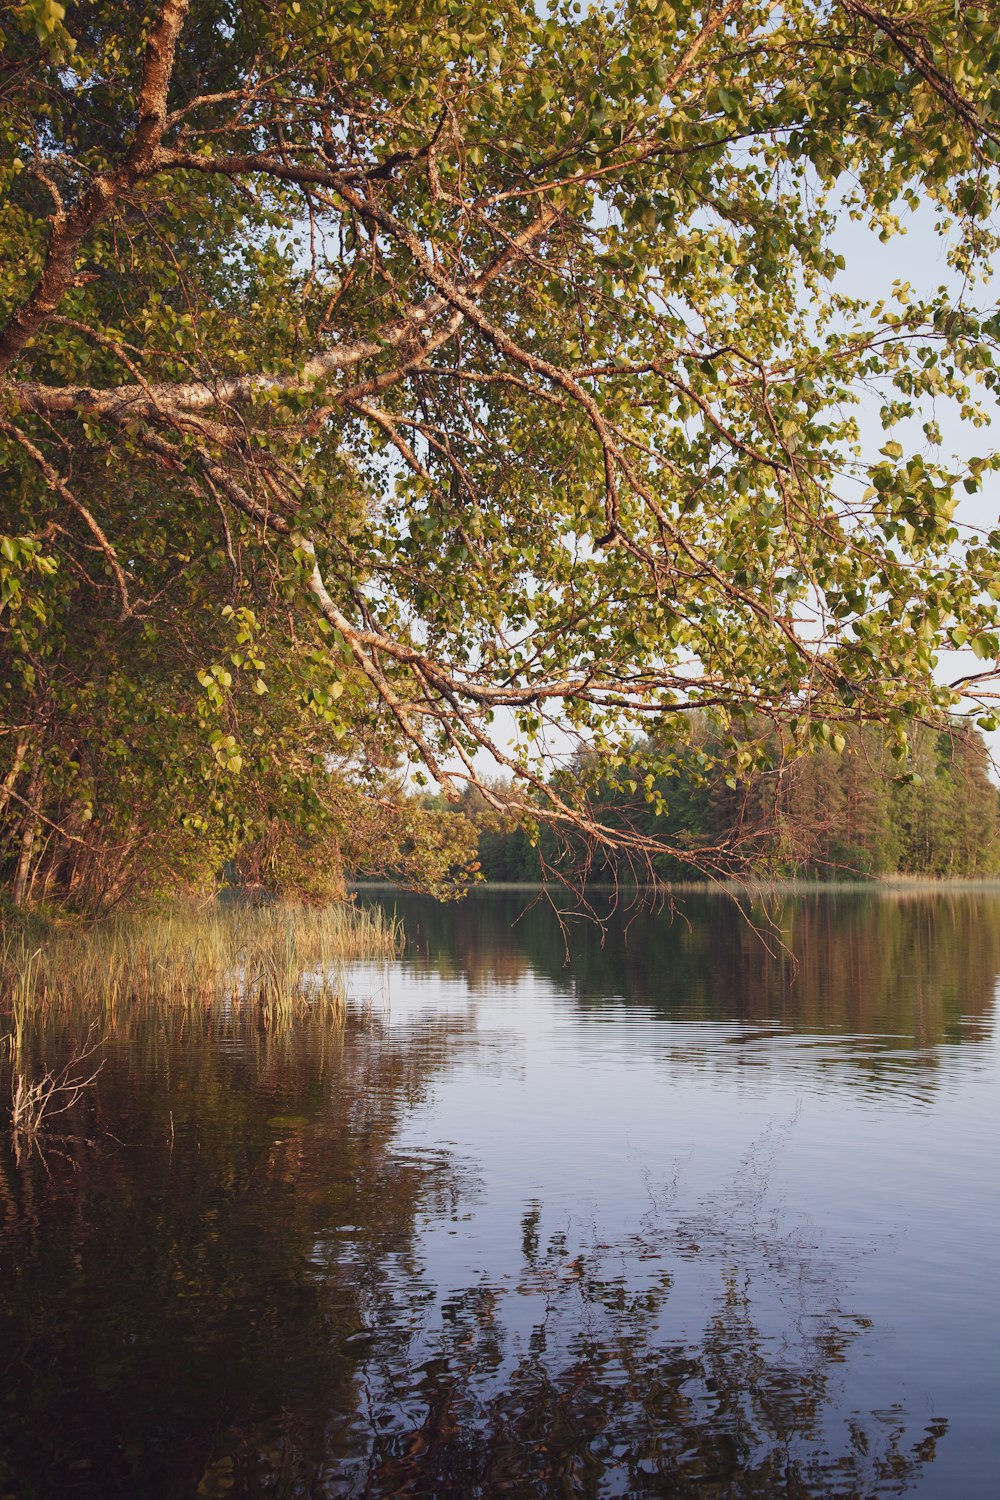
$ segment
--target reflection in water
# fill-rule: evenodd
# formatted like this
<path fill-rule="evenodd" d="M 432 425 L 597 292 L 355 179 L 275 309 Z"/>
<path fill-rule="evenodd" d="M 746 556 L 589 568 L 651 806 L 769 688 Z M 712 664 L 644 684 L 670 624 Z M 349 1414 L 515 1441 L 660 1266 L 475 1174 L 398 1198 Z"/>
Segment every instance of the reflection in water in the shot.
<path fill-rule="evenodd" d="M 728 1187 L 678 1197 L 677 1184 L 657 1178 L 628 1222 L 566 1217 L 562 1204 L 524 1190 L 528 1164 L 503 1188 L 492 1179 L 485 1124 L 481 1152 L 441 1134 L 436 1111 L 451 1088 L 467 1112 L 489 1085 L 502 1111 L 518 1111 L 525 1071 L 511 1036 L 519 1011 L 500 1027 L 480 1015 L 481 996 L 514 993 L 519 976 L 551 974 L 583 1058 L 612 1031 L 623 1049 L 644 1025 L 659 1036 L 672 1019 L 704 1048 L 747 1031 L 783 1046 L 795 1030 L 813 1058 L 817 1034 L 853 1068 L 859 1031 L 906 1059 L 986 1037 L 1000 941 L 1000 905 L 801 903 L 781 914 L 789 955 L 769 956 L 729 908 L 637 919 L 630 932 L 582 930 L 567 970 L 557 922 L 531 911 L 505 940 L 505 922 L 521 908 L 496 897 L 455 908 L 400 901 L 429 1003 L 408 1014 L 358 1002 L 345 1021 L 315 1013 L 264 1028 L 251 1011 L 141 1007 L 107 1018 L 107 1063 L 68 1140 L 19 1164 L 0 1146 L 0 1499 L 408 1496 L 866 1496 L 924 1491 L 955 1413 L 891 1383 L 866 1402 L 850 1386 L 858 1358 L 881 1338 L 879 1306 L 859 1306 L 842 1249 L 815 1227 L 774 1210 L 767 1176 L 784 1146 L 779 1132 L 745 1147 Z M 495 1233 L 477 1275 L 445 1252 L 478 1233 L 474 1215 L 492 1202 L 513 1248 L 498 1267 Z M 86 1032 L 85 1017 L 64 1013 L 41 1023 L 32 1044 L 52 1063 Z M 589 1162 L 569 1151 L 551 1169 L 584 1197 L 594 1181 Z M 439 995 L 428 979 L 443 972 L 469 976 L 479 1001 L 460 984 Z M 626 1105 L 634 1074 L 620 1078 Z"/>
<path fill-rule="evenodd" d="M 261 1036 L 250 1019 L 155 1013 L 132 1015 L 109 1040 L 107 1062 L 83 1129 L 94 1144 L 72 1142 L 16 1170 L 10 1154 L 0 1159 L 0 1495 L 193 1495 L 219 1450 L 247 1442 L 263 1456 L 277 1456 L 288 1435 L 315 1448 L 334 1413 L 344 1422 L 355 1406 L 358 1360 L 351 1341 L 364 1331 L 364 1288 L 380 1278 L 384 1264 L 410 1254 L 415 1206 L 431 1211 L 460 1187 L 444 1162 L 409 1160 L 390 1149 L 400 1112 L 419 1099 L 428 1084 L 424 1055 L 365 1021 L 300 1023 Z M 318 1239 L 333 1235 L 344 1248 L 321 1285 L 309 1270 Z"/>
<path fill-rule="evenodd" d="M 374 1335 L 363 1383 L 370 1439 L 356 1462 L 354 1494 L 445 1496 L 649 1495 L 750 1497 L 867 1496 L 905 1494 L 934 1459 L 948 1421 L 926 1417 L 922 1428 L 900 1404 L 868 1413 L 850 1408 L 842 1377 L 848 1352 L 871 1328 L 869 1319 L 842 1309 L 837 1268 L 811 1244 L 766 1224 L 752 1211 L 762 1180 L 752 1165 L 740 1223 L 731 1217 L 731 1206 L 705 1200 L 694 1214 L 675 1216 L 666 1200 L 654 1202 L 637 1233 L 579 1248 L 564 1231 L 543 1232 L 543 1204 L 529 1203 L 521 1222 L 519 1261 L 501 1281 L 484 1279 L 448 1294 L 433 1328 L 413 1327 L 408 1337 Z M 704 1327 L 695 1343 L 681 1338 L 671 1313 L 675 1278 L 686 1260 L 709 1270 Z M 765 1329 L 767 1304 L 778 1301 L 787 1314 L 779 1333 Z M 380 1328 L 379 1308 L 373 1307 L 372 1330 Z"/>
<path fill-rule="evenodd" d="M 907 1438 L 908 1417 L 901 1409 L 851 1416 L 839 1441 L 826 1436 L 830 1399 L 842 1396 L 834 1383 L 847 1346 L 867 1324 L 832 1309 L 817 1317 L 799 1349 L 774 1351 L 754 1322 L 745 1274 L 733 1264 L 698 1348 L 671 1343 L 665 1323 L 670 1286 L 668 1271 L 640 1291 L 629 1277 L 607 1270 L 607 1250 L 571 1258 L 558 1235 L 545 1250 L 526 1253 L 523 1278 L 513 1289 L 479 1285 L 453 1297 L 444 1305 L 442 1331 L 415 1371 L 397 1357 L 366 1373 L 377 1394 L 368 1399 L 373 1432 L 362 1494 L 477 1496 L 509 1494 L 788 1496 L 902 1494 L 931 1460 L 948 1423 L 932 1419 L 918 1439 Z M 544 1311 L 514 1347 L 504 1320 L 504 1298 L 520 1293 L 544 1301 Z M 615 1258 L 656 1259 L 649 1237 L 615 1247 Z"/>
<path fill-rule="evenodd" d="M 401 913 L 408 938 L 406 961 L 415 968 L 447 977 L 462 976 L 472 987 L 513 984 L 530 972 L 543 974 L 598 1018 L 608 1013 L 607 1000 L 639 1002 L 667 1020 L 775 1023 L 802 1036 L 831 1033 L 864 1040 L 868 1045 L 854 1048 L 857 1062 L 871 1061 L 871 1052 L 909 1052 L 913 1069 L 934 1068 L 934 1048 L 990 1036 L 1000 953 L 1000 900 L 990 895 L 923 896 L 910 893 L 878 897 L 850 892 L 778 897 L 739 908 L 729 897 L 680 896 L 673 906 L 617 911 L 601 925 L 577 915 L 557 920 L 548 904 L 528 893 L 483 891 L 454 906 L 410 896 L 364 896 Z"/>

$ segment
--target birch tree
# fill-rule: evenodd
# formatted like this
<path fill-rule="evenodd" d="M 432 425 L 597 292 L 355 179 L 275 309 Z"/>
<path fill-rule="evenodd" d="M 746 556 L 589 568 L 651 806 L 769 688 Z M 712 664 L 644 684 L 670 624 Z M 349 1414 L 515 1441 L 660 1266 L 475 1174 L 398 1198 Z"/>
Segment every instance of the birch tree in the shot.
<path fill-rule="evenodd" d="M 631 746 L 653 724 L 665 775 L 695 713 L 715 715 L 736 780 L 771 753 L 739 727 L 766 720 L 789 755 L 843 742 L 847 724 L 886 723 L 905 772 L 907 722 L 938 719 L 963 693 L 988 727 L 997 654 L 1000 533 L 957 528 L 955 506 L 997 467 L 991 449 L 959 465 L 940 444 L 944 405 L 985 430 L 992 410 L 999 317 L 976 305 L 976 282 L 995 252 L 1000 42 L 991 10 L 952 0 L 709 0 L 471 4 L 461 0 L 172 0 L 132 5 L 24 0 L 1 10 L 0 122 L 4 254 L 0 274 L 0 649 L 5 697 L 0 739 L 5 868 L 23 898 L 38 859 L 115 826 L 114 767 L 131 778 L 127 812 L 145 831 L 222 829 L 220 844 L 328 789 L 332 767 L 356 808 L 386 801 L 378 770 L 404 756 L 454 801 L 472 784 L 497 808 L 651 856 L 656 835 L 606 827 L 584 781 L 550 777 L 545 746 L 584 745 L 607 776 L 634 781 Z M 835 230 L 850 215 L 888 239 L 915 208 L 933 214 L 950 247 L 951 289 L 900 286 L 883 302 L 844 294 Z M 972 680 L 942 685 L 934 673 L 946 645 L 972 647 L 980 666 Z M 861 400 L 881 416 L 886 441 L 870 452 L 857 419 Z"/>

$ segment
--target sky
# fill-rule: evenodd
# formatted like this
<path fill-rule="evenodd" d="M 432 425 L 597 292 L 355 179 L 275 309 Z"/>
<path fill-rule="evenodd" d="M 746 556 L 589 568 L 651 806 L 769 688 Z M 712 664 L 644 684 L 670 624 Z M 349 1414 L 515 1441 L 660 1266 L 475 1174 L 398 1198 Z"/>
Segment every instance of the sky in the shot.
<path fill-rule="evenodd" d="M 903 212 L 905 231 L 883 244 L 873 232 L 845 216 L 835 236 L 835 249 L 844 256 L 847 265 L 836 281 L 837 290 L 874 300 L 890 295 L 894 281 L 908 281 L 919 296 L 944 285 L 957 294 L 961 280 L 947 263 L 948 239 L 937 232 L 933 209 L 928 205 L 915 213 Z M 978 428 L 960 419 L 952 404 L 941 402 L 934 412 L 942 430 L 941 457 L 964 459 L 989 452 L 998 442 L 998 435 L 991 428 Z M 1000 521 L 1000 475 L 986 474 L 981 491 L 972 497 L 959 490 L 960 502 L 955 518 L 956 525 L 990 529 Z M 983 670 L 984 665 L 967 649 L 941 651 L 937 675 L 941 681 L 952 681 L 962 675 Z M 885 440 L 875 401 L 864 403 L 858 412 L 866 453 L 876 454 Z M 967 289 L 964 300 L 979 310 L 995 307 L 1000 296 L 1000 281 L 997 277 Z M 985 736 L 994 757 L 994 777 L 1000 782 L 1000 731 Z M 996 394 L 981 389 L 980 400 L 987 409 L 996 406 Z"/>
<path fill-rule="evenodd" d="M 833 249 L 845 257 L 845 269 L 836 277 L 835 290 L 872 301 L 890 297 L 894 281 L 910 282 L 915 296 L 929 295 L 944 284 L 957 296 L 961 281 L 947 262 L 949 240 L 937 231 L 934 210 L 929 204 L 914 213 L 904 209 L 901 216 L 904 231 L 883 244 L 868 226 L 852 221 L 845 212 L 833 239 Z M 951 403 L 941 402 L 934 409 L 944 440 L 936 455 L 947 462 L 953 456 L 960 461 L 987 453 L 997 442 L 994 432 L 961 421 Z M 969 497 L 962 489 L 955 524 L 988 530 L 1000 521 L 1000 475 L 986 474 L 981 492 Z M 865 397 L 858 411 L 865 455 L 874 459 L 890 434 L 883 432 L 876 399 Z M 981 672 L 985 666 L 967 649 L 941 651 L 937 675 L 941 681 L 953 681 L 966 673 Z M 965 301 L 980 310 L 994 306 L 1000 297 L 1000 279 L 966 289 Z M 575 744 L 557 731 L 548 730 L 545 743 L 550 753 L 561 758 L 571 754 Z M 512 715 L 501 710 L 493 727 L 501 746 L 513 739 L 515 727 Z M 924 440 L 919 424 L 925 415 L 895 429 L 891 435 L 921 446 Z M 994 778 L 1000 783 L 1000 731 L 985 736 L 994 761 Z M 494 775 L 500 770 L 483 751 L 475 758 L 478 771 Z M 983 405 L 995 404 L 995 394 L 982 391 Z"/>

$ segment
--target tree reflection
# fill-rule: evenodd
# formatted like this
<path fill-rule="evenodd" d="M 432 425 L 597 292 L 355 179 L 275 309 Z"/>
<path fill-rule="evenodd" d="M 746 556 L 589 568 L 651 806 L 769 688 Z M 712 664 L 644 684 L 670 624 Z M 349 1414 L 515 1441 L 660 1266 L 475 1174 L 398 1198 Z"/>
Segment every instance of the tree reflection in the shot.
<path fill-rule="evenodd" d="M 525 1214 L 521 1276 L 501 1286 L 483 1283 L 451 1296 L 443 1305 L 440 1329 L 418 1357 L 414 1348 L 372 1353 L 364 1377 L 369 1427 L 367 1463 L 356 1466 L 351 1494 L 436 1497 L 649 1495 L 743 1497 L 873 1496 L 903 1494 L 932 1460 L 948 1423 L 935 1419 L 917 1432 L 903 1408 L 837 1416 L 844 1397 L 838 1380 L 851 1345 L 869 1325 L 814 1297 L 797 1339 L 766 1337 L 754 1313 L 752 1283 L 762 1266 L 724 1262 L 721 1289 L 699 1344 L 693 1346 L 670 1336 L 670 1268 L 643 1279 L 635 1274 L 644 1262 L 669 1260 L 678 1238 L 649 1228 L 631 1241 L 572 1254 L 561 1234 L 539 1249 L 536 1207 Z M 805 1266 L 786 1246 L 771 1245 L 767 1263 L 786 1291 Z M 526 1326 L 513 1305 L 521 1297 L 538 1310 Z"/>
<path fill-rule="evenodd" d="M 681 1015 L 686 1019 L 776 1020 L 800 1030 L 879 1036 L 886 1047 L 926 1048 L 985 1036 L 1000 968 L 1000 898 L 986 894 L 941 895 L 824 893 L 765 898 L 739 906 L 725 897 L 683 896 L 671 908 L 604 911 L 602 926 L 580 914 L 559 920 L 549 905 L 526 894 L 485 891 L 449 908 L 417 897 L 394 896 L 386 902 L 403 916 L 410 941 L 407 963 L 479 984 L 514 981 L 533 970 L 573 993 L 583 1009 L 599 1010 L 607 999 L 639 1001 L 666 1016 Z"/>
<path fill-rule="evenodd" d="M 342 1026 L 320 1016 L 262 1030 L 259 1016 L 214 1010 L 124 1012 L 108 1030 L 107 1063 L 74 1137 L 17 1167 L 5 1141 L 0 1147 L 0 1497 L 192 1497 L 214 1463 L 249 1442 L 260 1459 L 300 1448 L 314 1458 L 327 1453 L 330 1423 L 349 1423 L 357 1402 L 366 1297 L 394 1265 L 405 1284 L 417 1212 L 446 1214 L 468 1185 L 445 1158 L 405 1156 L 393 1147 L 402 1114 L 422 1098 L 435 1071 L 461 1056 L 468 1030 L 460 1019 L 422 1028 L 418 1046 L 402 1031 L 388 1035 L 372 1018 L 354 1017 Z M 73 1016 L 53 1016 L 47 1056 L 71 1043 Z"/>
<path fill-rule="evenodd" d="M 536 1496 L 866 1496 L 904 1493 L 933 1459 L 944 1421 L 917 1430 L 904 1408 L 853 1413 L 841 1382 L 866 1320 L 844 1312 L 831 1269 L 812 1251 L 720 1203 L 682 1220 L 662 1201 L 637 1233 L 610 1244 L 576 1242 L 544 1225 L 544 1204 L 525 1206 L 519 1261 L 505 1278 L 442 1289 L 421 1228 L 461 1220 L 480 1185 L 447 1151 L 404 1152 L 399 1130 L 439 1077 L 482 1045 L 471 1010 L 390 1026 L 360 1009 L 341 1022 L 320 1013 L 268 1020 L 252 1009 L 138 1007 L 106 1016 L 107 1060 L 74 1141 L 19 1167 L 0 1149 L 0 1497 L 4 1500 L 185 1500 L 189 1497 Z M 908 953 L 931 966 L 920 997 L 927 1037 L 946 1037 L 963 1009 L 983 1008 L 998 917 L 993 907 L 831 912 L 804 902 L 789 914 L 788 934 L 811 996 L 798 1000 L 778 957 L 745 981 L 738 1003 L 751 1014 L 784 998 L 819 1025 L 849 1024 L 845 996 L 860 966 L 875 1015 L 905 1003 L 906 983 L 889 972 Z M 679 999 L 718 1016 L 753 937 L 735 924 L 714 940 L 692 923 L 649 918 L 641 963 L 664 973 L 664 1013 Z M 625 980 L 614 993 L 640 993 L 631 935 L 618 934 L 574 961 L 581 1006 L 591 1005 L 618 960 Z M 553 933 L 536 913 L 520 927 L 508 977 L 521 962 L 566 978 L 554 958 Z M 89 1018 L 67 1011 L 47 1017 L 35 1042 L 53 1059 L 76 1043 Z M 478 949 L 484 966 L 503 938 L 499 927 Z M 991 923 L 972 958 L 971 920 Z M 693 1334 L 678 1308 L 703 1310 Z M 945 962 L 958 965 L 959 979 L 946 986 Z M 694 1302 L 685 1278 L 701 1276 Z"/>

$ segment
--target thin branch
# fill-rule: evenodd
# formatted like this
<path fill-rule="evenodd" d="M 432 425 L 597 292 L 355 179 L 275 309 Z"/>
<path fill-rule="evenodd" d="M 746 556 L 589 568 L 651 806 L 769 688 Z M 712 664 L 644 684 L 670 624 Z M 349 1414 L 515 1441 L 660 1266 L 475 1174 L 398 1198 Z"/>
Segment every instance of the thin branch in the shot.
<path fill-rule="evenodd" d="M 32 460 L 49 486 L 73 510 L 79 515 L 95 538 L 106 559 L 115 579 L 121 602 L 120 621 L 126 621 L 134 611 L 130 602 L 127 581 L 114 547 L 92 513 L 73 493 L 67 484 L 32 441 L 14 425 L 0 418 L 0 431 L 19 444 Z"/>
<path fill-rule="evenodd" d="M 137 103 L 139 122 L 125 158 L 117 168 L 98 174 L 78 202 L 65 212 L 57 199 L 45 262 L 34 291 L 0 331 L 0 377 L 4 376 L 38 330 L 44 325 L 74 282 L 74 264 L 79 245 L 96 224 L 106 218 L 123 196 L 143 177 L 155 170 L 160 144 L 167 120 L 167 99 L 178 39 L 189 8 L 189 0 L 164 0 L 149 34 Z"/>

